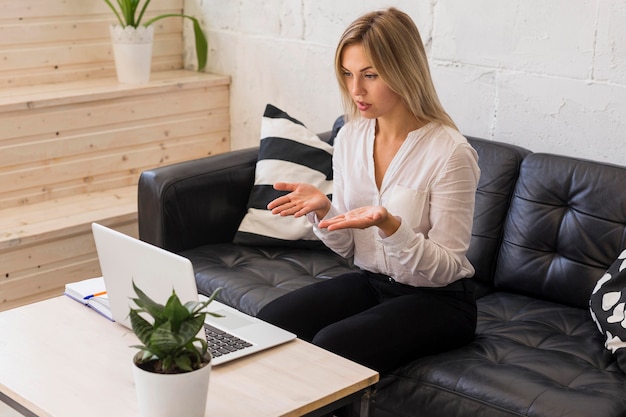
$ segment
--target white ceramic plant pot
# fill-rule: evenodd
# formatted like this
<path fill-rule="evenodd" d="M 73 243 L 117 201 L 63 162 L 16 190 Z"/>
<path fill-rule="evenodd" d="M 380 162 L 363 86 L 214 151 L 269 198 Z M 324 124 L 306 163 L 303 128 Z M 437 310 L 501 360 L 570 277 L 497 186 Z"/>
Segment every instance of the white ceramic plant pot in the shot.
<path fill-rule="evenodd" d="M 146 371 L 138 367 L 133 361 L 133 369 L 139 409 L 141 417 L 170 417 L 174 416 L 197 417 L 204 417 L 205 413 L 211 367 L 211 362 L 202 368 L 191 372 L 176 374 L 160 374 Z"/>
<path fill-rule="evenodd" d="M 119 25 L 111 25 L 110 29 L 118 82 L 128 84 L 138 84 L 147 83 L 150 78 L 154 27 L 151 25 L 147 27 L 141 26 L 137 28 L 130 26 L 123 27 Z"/>

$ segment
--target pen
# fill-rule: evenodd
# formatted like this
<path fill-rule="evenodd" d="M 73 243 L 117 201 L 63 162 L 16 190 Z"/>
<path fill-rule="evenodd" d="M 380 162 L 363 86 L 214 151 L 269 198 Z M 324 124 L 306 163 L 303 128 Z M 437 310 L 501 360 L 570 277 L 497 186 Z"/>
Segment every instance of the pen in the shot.
<path fill-rule="evenodd" d="M 85 297 L 82 299 L 87 300 L 91 298 L 107 294 L 107 292 L 105 291 L 101 291 L 103 292 L 100 292 L 85 296 Z"/>

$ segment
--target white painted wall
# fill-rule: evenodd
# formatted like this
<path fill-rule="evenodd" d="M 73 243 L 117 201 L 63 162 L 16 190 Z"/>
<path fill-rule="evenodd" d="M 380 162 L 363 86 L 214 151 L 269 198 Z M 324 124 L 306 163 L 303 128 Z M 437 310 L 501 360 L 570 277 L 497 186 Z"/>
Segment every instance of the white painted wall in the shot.
<path fill-rule="evenodd" d="M 186 12 L 200 17 L 209 33 L 210 52 L 207 71 L 231 75 L 232 149 L 258 145 L 260 122 L 265 103 L 272 103 L 299 119 L 316 132 L 329 130 L 341 107 L 333 69 L 334 50 L 339 37 L 349 23 L 364 12 L 393 5 L 409 13 L 418 25 L 429 55 L 433 76 L 442 102 L 464 134 L 518 144 L 536 152 L 551 152 L 626 165 L 626 0 L 437 0 L 427 1 L 387 0 L 186 0 Z M 187 62 L 192 64 L 193 56 L 188 41 Z"/>

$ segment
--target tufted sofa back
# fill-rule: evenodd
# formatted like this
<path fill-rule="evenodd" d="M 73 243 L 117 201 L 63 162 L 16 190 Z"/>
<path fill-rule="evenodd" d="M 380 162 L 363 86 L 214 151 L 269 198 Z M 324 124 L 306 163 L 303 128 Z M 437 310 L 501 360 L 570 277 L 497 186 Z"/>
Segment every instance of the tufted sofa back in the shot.
<path fill-rule="evenodd" d="M 521 293 L 586 309 L 591 291 L 596 282 L 626 245 L 626 168 L 561 156 L 533 153 L 524 158 L 509 211 L 505 221 L 503 241 L 499 253 L 494 283 L 498 289 Z"/>

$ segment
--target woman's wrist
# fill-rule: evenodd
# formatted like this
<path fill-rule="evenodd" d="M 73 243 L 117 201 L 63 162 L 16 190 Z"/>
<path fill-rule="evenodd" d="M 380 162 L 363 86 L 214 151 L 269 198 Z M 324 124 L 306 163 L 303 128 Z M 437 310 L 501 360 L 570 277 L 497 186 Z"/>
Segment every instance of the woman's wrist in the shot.
<path fill-rule="evenodd" d="M 327 200 L 326 206 L 323 208 L 316 210 L 314 210 L 316 216 L 318 220 L 320 220 L 324 219 L 330 210 L 331 206 L 331 204 L 330 200 Z"/>
<path fill-rule="evenodd" d="M 400 228 L 401 220 L 387 212 L 386 220 L 377 225 L 384 235 L 388 237 L 392 235 Z"/>

